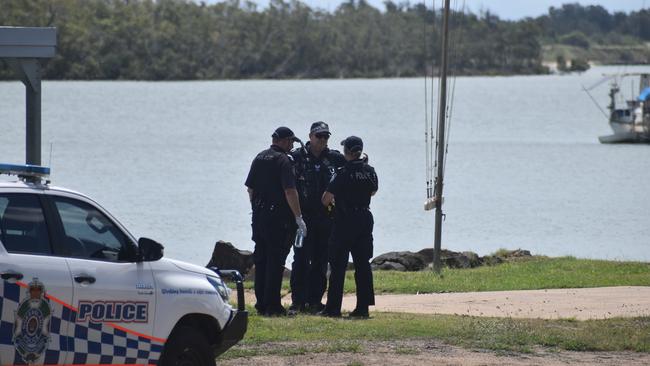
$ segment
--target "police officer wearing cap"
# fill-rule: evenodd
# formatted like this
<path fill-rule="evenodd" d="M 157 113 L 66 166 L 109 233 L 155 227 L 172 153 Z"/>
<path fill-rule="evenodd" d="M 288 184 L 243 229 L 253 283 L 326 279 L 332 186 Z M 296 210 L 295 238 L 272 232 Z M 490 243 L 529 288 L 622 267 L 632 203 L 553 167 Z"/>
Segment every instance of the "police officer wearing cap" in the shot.
<path fill-rule="evenodd" d="M 259 314 L 268 316 L 286 315 L 286 311 L 282 305 L 280 293 L 285 261 L 291 246 L 291 239 L 296 229 L 296 224 L 303 234 L 307 235 L 307 226 L 302 218 L 293 165 L 289 152 L 293 147 L 294 141 L 299 141 L 288 127 L 278 127 L 272 135 L 272 146 L 257 155 L 253 161 L 245 183 L 247 187 L 252 207 L 252 239 L 255 243 L 254 256 L 255 269 L 254 288 L 257 302 L 255 306 Z"/>
<path fill-rule="evenodd" d="M 294 247 L 294 253 L 290 283 L 291 287 L 292 303 L 289 312 L 296 312 L 307 311 L 314 313 L 321 311 L 324 307 L 321 301 L 327 287 L 327 255 L 328 241 L 331 231 L 333 214 L 330 207 L 324 207 L 321 202 L 322 196 L 336 170 L 345 164 L 345 158 L 338 150 L 329 150 L 327 143 L 331 134 L 327 123 L 320 121 L 313 123 L 310 128 L 309 141 L 303 148 L 295 149 L 292 153 L 296 170 L 297 185 L 303 217 L 309 228 L 309 234 L 304 240 L 302 248 Z"/>
<path fill-rule="evenodd" d="M 327 294 L 327 303 L 325 308 L 320 314 L 325 316 L 340 317 L 345 274 L 350 253 L 354 262 L 357 303 L 355 310 L 350 313 L 349 317 L 365 318 L 369 316 L 368 307 L 374 304 L 374 293 L 372 273 L 369 261 L 373 254 L 373 238 L 372 233 L 374 222 L 369 207 L 371 199 L 378 189 L 378 180 L 375 170 L 362 158 L 363 142 L 359 137 L 351 136 L 342 141 L 346 163 L 336 174 L 332 179 L 322 197 L 322 204 L 326 206 L 334 203 L 335 207 L 334 223 L 329 243 L 329 258 L 331 267 L 330 282 Z"/>

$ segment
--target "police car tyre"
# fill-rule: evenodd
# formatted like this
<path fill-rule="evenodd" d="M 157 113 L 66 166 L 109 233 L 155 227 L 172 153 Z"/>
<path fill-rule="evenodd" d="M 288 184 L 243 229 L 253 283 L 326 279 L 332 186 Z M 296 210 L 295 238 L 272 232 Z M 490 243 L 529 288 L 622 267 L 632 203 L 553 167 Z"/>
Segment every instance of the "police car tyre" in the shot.
<path fill-rule="evenodd" d="M 161 361 L 161 366 L 217 366 L 210 346 L 205 336 L 199 330 L 189 327 L 181 327 L 175 331 L 165 348 Z"/>

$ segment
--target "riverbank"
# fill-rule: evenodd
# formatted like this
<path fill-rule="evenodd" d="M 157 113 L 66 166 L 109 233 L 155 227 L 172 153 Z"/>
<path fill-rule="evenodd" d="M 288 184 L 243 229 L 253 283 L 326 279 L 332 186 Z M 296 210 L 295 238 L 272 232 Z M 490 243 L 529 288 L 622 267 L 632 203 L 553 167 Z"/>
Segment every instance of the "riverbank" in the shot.
<path fill-rule="evenodd" d="M 252 314 L 248 332 L 243 342 L 224 355 L 221 364 L 280 365 L 293 364 L 328 365 L 411 365 L 415 364 L 450 365 L 530 365 L 600 364 L 641 365 L 650 363 L 650 281 L 650 263 L 586 260 L 569 257 L 555 258 L 535 256 L 510 260 L 497 265 L 465 269 L 444 269 L 441 277 L 426 270 L 415 272 L 375 271 L 375 288 L 379 294 L 369 320 L 332 319 L 306 315 L 288 318 L 262 318 Z M 354 292 L 353 272 L 349 272 L 346 281 L 346 292 Z M 344 308 L 350 310 L 354 305 L 354 296 L 350 294 L 344 299 Z M 621 287 L 595 288 L 601 282 Z M 571 286 L 584 287 L 580 289 L 565 288 Z M 523 288 L 548 289 L 532 291 Z M 255 300 L 247 298 L 249 305 Z"/>
<path fill-rule="evenodd" d="M 650 263 L 580 259 L 569 257 L 552 258 L 543 256 L 530 256 L 532 257 L 511 258 L 499 264 L 470 268 L 443 268 L 441 275 L 437 275 L 429 269 L 411 272 L 373 270 L 375 293 L 398 294 L 447 293 L 457 292 L 498 291 L 605 287 L 618 286 L 650 286 Z M 348 294 L 355 293 L 354 271 L 347 271 L 344 290 Z M 283 290 L 285 294 L 290 290 L 289 282 L 286 278 L 283 282 Z M 252 289 L 253 285 L 252 281 L 247 281 L 245 285 L 247 289 Z"/>

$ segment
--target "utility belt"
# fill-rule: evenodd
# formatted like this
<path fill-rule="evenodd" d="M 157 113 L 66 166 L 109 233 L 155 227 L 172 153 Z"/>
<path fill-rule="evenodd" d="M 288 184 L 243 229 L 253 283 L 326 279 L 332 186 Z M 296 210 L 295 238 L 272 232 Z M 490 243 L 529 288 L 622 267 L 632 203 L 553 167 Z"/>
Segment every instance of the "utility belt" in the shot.
<path fill-rule="evenodd" d="M 302 211 L 304 215 L 315 218 L 326 218 L 330 216 L 331 216 L 331 214 L 327 207 L 325 207 L 319 202 L 318 206 L 314 205 L 306 205 L 301 207 L 301 211 Z"/>
<path fill-rule="evenodd" d="M 353 206 L 353 207 L 348 206 L 342 207 L 337 206 L 337 209 L 343 214 L 361 213 L 364 212 L 370 212 L 370 208 L 366 206 L 365 207 L 361 206 L 357 207 Z"/>
<path fill-rule="evenodd" d="M 370 208 L 368 207 L 346 207 L 346 210 L 355 212 L 356 211 L 370 211 Z"/>
<path fill-rule="evenodd" d="M 278 203 L 272 203 L 259 200 L 256 200 L 252 202 L 252 209 L 255 210 L 273 211 L 277 211 L 281 209 L 287 209 L 286 205 L 285 205 Z"/>

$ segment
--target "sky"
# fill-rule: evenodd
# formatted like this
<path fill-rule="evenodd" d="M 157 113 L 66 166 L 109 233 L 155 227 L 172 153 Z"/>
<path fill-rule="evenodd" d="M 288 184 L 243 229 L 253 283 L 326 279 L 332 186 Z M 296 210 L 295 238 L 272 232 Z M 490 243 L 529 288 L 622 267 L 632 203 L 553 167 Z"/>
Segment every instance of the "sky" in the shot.
<path fill-rule="evenodd" d="M 622 11 L 627 12 L 639 10 L 645 7 L 650 7 L 650 0 L 542 0 L 451 0 L 452 8 L 455 4 L 459 4 L 454 7 L 461 7 L 464 1 L 468 9 L 477 14 L 481 9 L 490 11 L 498 15 L 500 18 L 514 20 L 529 16 L 534 17 L 547 13 L 548 9 L 552 6 L 559 7 L 564 3 L 579 3 L 583 5 L 601 5 L 611 12 L 616 11 Z M 319 8 L 331 11 L 335 9 L 343 1 L 339 0 L 300 0 L 313 8 Z M 366 0 L 373 6 L 383 10 L 383 0 Z M 252 0 L 264 8 L 268 4 L 268 0 Z M 436 7 L 439 7 L 443 0 L 435 0 Z M 411 0 L 410 3 L 418 3 L 422 1 Z M 427 4 L 431 4 L 433 0 L 426 0 Z M 399 3 L 403 0 L 392 0 L 396 3 Z M 209 3 L 217 2 L 219 0 L 213 0 Z"/>

